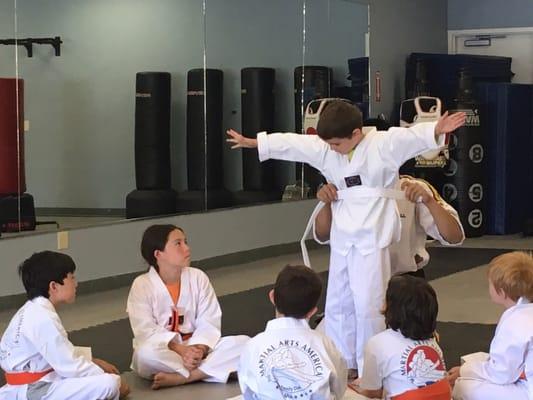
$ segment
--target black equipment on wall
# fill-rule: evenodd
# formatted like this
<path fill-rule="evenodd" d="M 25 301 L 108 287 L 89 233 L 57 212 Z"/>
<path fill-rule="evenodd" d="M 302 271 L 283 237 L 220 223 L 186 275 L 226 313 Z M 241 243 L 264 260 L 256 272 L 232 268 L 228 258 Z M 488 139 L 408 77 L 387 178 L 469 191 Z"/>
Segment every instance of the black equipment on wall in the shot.
<path fill-rule="evenodd" d="M 126 198 L 126 218 L 134 218 L 170 214 L 176 211 L 175 199 L 177 194 L 171 187 L 170 146 L 170 118 L 171 96 L 171 75 L 166 72 L 138 72 L 136 76 L 135 142 L 135 152 L 136 190 L 129 193 Z"/>
<path fill-rule="evenodd" d="M 427 74 L 426 87 L 430 95 L 440 98 L 443 102 L 446 108 L 450 108 L 456 96 L 456 91 L 458 84 L 459 72 L 462 70 L 468 70 L 470 74 L 473 84 L 484 82 L 510 82 L 512 78 L 513 74 L 511 70 L 511 58 L 507 57 L 489 56 L 458 54 L 453 55 L 445 54 L 419 53 L 411 53 L 407 60 L 406 69 L 406 97 L 410 98 L 417 83 L 417 69 L 422 61 Z"/>
<path fill-rule="evenodd" d="M 485 106 L 484 119 L 486 130 L 487 176 L 486 205 L 487 234 L 512 234 L 527 230 L 527 218 L 533 216 L 533 143 L 533 121 L 531 117 L 533 109 L 533 85 L 500 83 L 485 83 L 477 85 L 476 96 Z"/>
<path fill-rule="evenodd" d="M 295 104 L 295 133 L 302 133 L 303 115 L 309 102 L 316 99 L 331 97 L 333 86 L 333 73 L 331 67 L 321 66 L 295 67 L 294 74 Z M 304 163 L 304 180 L 309 186 L 311 195 L 315 194 L 319 185 L 325 181 L 320 172 Z M 302 172 L 302 164 L 297 162 L 296 173 L 296 181 L 301 180 Z M 302 95 L 303 97 L 303 111 L 302 108 Z M 303 75 L 303 85 L 302 82 L 302 73 Z"/>
<path fill-rule="evenodd" d="M 223 120 L 223 71 L 215 69 L 199 69 L 188 70 L 187 81 L 187 163 L 188 191 L 178 193 L 177 206 L 177 211 L 196 211 L 224 207 L 231 203 L 230 193 L 224 188 L 223 173 L 223 149 L 224 143 Z"/>
<path fill-rule="evenodd" d="M 467 237 L 476 237 L 485 234 L 486 217 L 484 204 L 486 192 L 484 179 L 486 159 L 485 141 L 478 104 L 473 98 L 471 78 L 467 71 L 460 71 L 458 96 L 451 107 L 450 113 L 462 111 L 466 113 L 466 124 L 450 134 L 449 143 L 450 160 L 445 170 L 445 182 L 442 189 L 443 198 L 457 210 Z"/>
<path fill-rule="evenodd" d="M 348 59 L 348 64 L 349 74 L 348 78 L 351 82 L 351 91 L 348 97 L 339 93 L 335 93 L 335 97 L 347 98 L 347 99 L 351 100 L 359 107 L 363 114 L 363 118 L 369 118 L 369 57 L 359 57 L 357 58 Z"/>

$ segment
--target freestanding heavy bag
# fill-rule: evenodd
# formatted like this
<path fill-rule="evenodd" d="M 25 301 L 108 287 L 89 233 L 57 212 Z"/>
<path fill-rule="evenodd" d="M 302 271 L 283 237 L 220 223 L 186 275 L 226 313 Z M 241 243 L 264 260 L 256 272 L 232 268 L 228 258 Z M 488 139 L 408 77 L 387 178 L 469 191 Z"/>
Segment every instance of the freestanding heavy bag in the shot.
<path fill-rule="evenodd" d="M 443 198 L 457 210 L 467 237 L 475 237 L 483 235 L 485 231 L 486 218 L 484 210 L 485 182 L 485 143 L 478 103 L 472 98 L 472 86 L 470 77 L 466 71 L 461 71 L 458 96 L 450 110 L 450 113 L 463 111 L 467 115 L 465 125 L 454 132 L 450 134 L 449 143 L 450 161 L 445 173 L 445 183 L 442 190 Z"/>
<path fill-rule="evenodd" d="M 24 160 L 24 137 L 23 133 L 24 121 L 24 82 L 20 78 L 18 81 L 14 78 L 0 78 L 0 195 L 22 194 L 26 191 Z"/>
<path fill-rule="evenodd" d="M 170 145 L 170 119 L 171 97 L 171 75 L 166 72 L 141 72 L 136 74 L 135 141 L 135 165 L 137 190 L 160 190 L 171 189 Z"/>
<path fill-rule="evenodd" d="M 223 141 L 223 74 L 222 70 L 206 69 L 206 87 L 204 91 L 204 69 L 193 69 L 188 72 L 187 81 L 187 157 L 188 189 L 194 191 L 208 189 L 223 189 L 223 165 L 222 161 Z M 204 95 L 206 103 L 204 112 Z"/>
<path fill-rule="evenodd" d="M 265 131 L 271 133 L 274 128 L 274 120 L 275 100 L 274 96 L 275 70 L 271 68 L 245 68 L 241 70 L 241 98 L 242 132 L 249 137 L 255 137 L 258 132 Z M 246 191 L 262 191 L 274 189 L 274 176 L 273 163 L 271 160 L 261 163 L 259 162 L 256 151 L 251 151 L 244 149 L 242 153 L 243 161 L 243 189 Z"/>
<path fill-rule="evenodd" d="M 176 211 L 176 193 L 171 187 L 170 146 L 171 75 L 167 72 L 139 72 L 136 76 L 135 142 L 135 152 L 136 190 L 129 193 L 126 198 L 126 218 L 135 218 L 171 214 Z"/>

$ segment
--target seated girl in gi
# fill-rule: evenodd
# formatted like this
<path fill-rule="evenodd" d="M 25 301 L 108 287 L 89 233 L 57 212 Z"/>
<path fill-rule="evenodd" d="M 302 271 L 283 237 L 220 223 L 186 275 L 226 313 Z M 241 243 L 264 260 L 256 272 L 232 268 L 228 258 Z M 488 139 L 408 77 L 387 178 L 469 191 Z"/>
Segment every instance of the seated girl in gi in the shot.
<path fill-rule="evenodd" d="M 383 311 L 388 329 L 376 335 L 369 340 L 365 349 L 365 368 L 356 390 L 364 396 L 397 400 L 450 400 L 451 393 L 442 352 L 434 336 L 438 309 L 436 294 L 432 287 L 422 279 L 406 275 L 391 278 L 386 293 L 386 301 Z"/>
<path fill-rule="evenodd" d="M 128 395 L 129 387 L 122 382 L 116 367 L 102 360 L 92 359 L 78 351 L 69 340 L 56 309 L 60 304 L 69 304 L 75 302 L 77 282 L 74 274 L 76 267 L 73 260 L 68 255 L 50 251 L 45 251 L 34 254 L 20 265 L 19 271 L 28 299 L 11 320 L 0 342 L 0 364 L 5 373 L 7 384 L 0 389 L 0 400 L 23 399 L 39 399 L 43 400 L 64 399 L 96 399 L 115 400 Z"/>
<path fill-rule="evenodd" d="M 310 328 L 308 320 L 316 311 L 322 288 L 321 278 L 312 270 L 304 266 L 287 266 L 279 273 L 274 288 L 269 292 L 269 297 L 276 310 L 276 318 L 268 322 L 265 331 L 252 338 L 246 345 L 242 353 L 238 374 L 244 400 L 275 399 L 308 399 L 341 400 L 347 388 L 346 364 L 332 341 L 322 334 Z"/>
<path fill-rule="evenodd" d="M 136 278 L 131 287 L 127 302 L 127 311 L 134 335 L 132 369 L 142 377 L 153 380 L 152 389 L 158 389 L 165 386 L 174 386 L 201 380 L 212 382 L 226 382 L 230 373 L 236 371 L 241 348 L 249 338 L 245 336 L 237 336 L 221 338 L 221 310 L 215 293 L 206 274 L 201 270 L 190 267 L 191 254 L 184 231 L 173 225 L 154 225 L 146 229 L 142 239 L 141 248 L 142 256 L 150 266 L 148 271 Z"/>
<path fill-rule="evenodd" d="M 455 367 L 450 370 L 450 376 L 452 381 L 456 379 L 452 398 L 459 400 L 499 400 L 503 399 L 522 400 L 533 400 L 533 303 L 533 258 L 525 253 L 521 252 L 511 252 L 496 257 L 489 263 L 489 292 L 491 300 L 495 303 L 501 305 L 506 309 L 500 319 L 493 339 L 490 346 L 490 353 L 477 353 L 463 357 L 465 363 L 460 367 Z"/>

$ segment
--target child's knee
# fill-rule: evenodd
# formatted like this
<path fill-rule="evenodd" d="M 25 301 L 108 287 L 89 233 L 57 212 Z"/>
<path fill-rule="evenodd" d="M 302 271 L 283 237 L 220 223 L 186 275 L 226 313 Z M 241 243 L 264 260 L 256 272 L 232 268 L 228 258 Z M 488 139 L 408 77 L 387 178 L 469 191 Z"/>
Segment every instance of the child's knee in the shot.
<path fill-rule="evenodd" d="M 452 396 L 454 400 L 474 400 L 477 398 L 473 395 L 476 391 L 476 386 L 478 386 L 478 382 L 470 379 L 458 378 L 455 383 L 453 390 L 453 396 Z"/>
<path fill-rule="evenodd" d="M 106 373 L 101 376 L 100 386 L 104 391 L 112 397 L 117 395 L 119 392 L 121 383 L 121 379 L 119 375 Z"/>

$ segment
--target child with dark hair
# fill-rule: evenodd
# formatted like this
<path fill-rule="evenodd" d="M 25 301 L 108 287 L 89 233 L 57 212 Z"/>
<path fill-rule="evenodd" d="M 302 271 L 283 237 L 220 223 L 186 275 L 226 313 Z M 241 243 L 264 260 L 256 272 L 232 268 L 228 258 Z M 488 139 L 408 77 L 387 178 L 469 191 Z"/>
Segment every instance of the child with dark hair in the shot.
<path fill-rule="evenodd" d="M 438 121 L 417 124 L 408 128 L 392 128 L 385 132 L 378 132 L 373 128 L 363 127 L 361 112 L 357 107 L 339 99 L 333 99 L 324 104 L 317 125 L 317 135 L 259 133 L 256 138 L 248 138 L 233 130 L 228 130 L 228 141 L 236 148 L 257 148 L 260 161 L 275 159 L 307 163 L 321 172 L 329 183 L 334 184 L 338 191 L 338 199 L 331 204 L 332 218 L 328 287 L 326 296 L 325 323 L 326 334 L 333 340 L 343 355 L 349 368 L 363 372 L 364 348 L 369 338 L 385 329 L 383 317 L 379 311 L 383 303 L 387 283 L 391 275 L 389 246 L 400 239 L 401 226 L 396 200 L 405 197 L 404 192 L 395 189 L 399 176 L 399 168 L 406 160 L 430 150 L 437 149 L 444 145 L 444 136 L 464 124 L 466 115 L 461 111 L 452 115 L 444 114 Z"/>
<path fill-rule="evenodd" d="M 477 353 L 463 357 L 465 363 L 460 367 L 455 367 L 450 370 L 450 377 L 452 381 L 456 380 L 452 396 L 457 400 L 529 400 L 533 398 L 533 257 L 523 252 L 516 251 L 499 255 L 490 262 L 488 276 L 490 297 L 493 302 L 505 308 L 496 328 L 495 335 L 490 345 L 489 353 Z"/>
<path fill-rule="evenodd" d="M 0 342 L 0 364 L 5 373 L 7 384 L 0 389 L 1 399 L 83 399 L 118 399 L 129 394 L 129 387 L 122 382 L 116 367 L 102 360 L 89 358 L 72 345 L 56 311 L 56 307 L 62 304 L 69 304 L 75 301 L 77 284 L 74 274 L 76 267 L 72 259 L 67 255 L 50 251 L 43 251 L 32 255 L 19 266 L 19 272 L 29 300 L 17 312 L 9 324 Z"/>
<path fill-rule="evenodd" d="M 184 231 L 180 228 L 173 225 L 153 225 L 145 230 L 141 245 L 141 254 L 150 267 L 148 271 L 136 278 L 131 287 L 127 302 L 127 310 L 134 335 L 132 369 L 142 377 L 153 381 L 152 389 L 158 389 L 165 386 L 175 386 L 201 380 L 212 382 L 226 382 L 231 372 L 236 372 L 241 348 L 249 338 L 245 336 L 236 336 L 221 338 L 221 311 L 216 295 L 206 274 L 199 269 L 190 267 L 191 254 Z"/>
<path fill-rule="evenodd" d="M 346 391 L 347 383 L 347 375 L 345 362 L 332 341 L 320 333 L 310 328 L 308 320 L 316 311 L 322 288 L 322 283 L 318 275 L 312 270 L 304 266 L 286 266 L 278 275 L 274 287 L 269 293 L 269 297 L 276 310 L 276 318 L 268 322 L 265 331 L 252 338 L 246 345 L 242 353 L 238 373 L 244 400 L 303 398 L 308 399 L 341 399 Z"/>
<path fill-rule="evenodd" d="M 432 287 L 423 279 L 407 275 L 393 277 L 388 284 L 385 304 L 383 312 L 388 329 L 376 335 L 369 340 L 365 349 L 365 369 L 356 389 L 361 395 L 397 400 L 451 400 L 451 390 L 448 380 L 442 352 L 434 336 L 438 311 L 437 297 Z"/>

